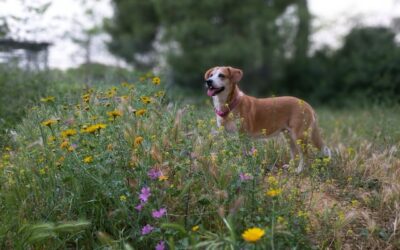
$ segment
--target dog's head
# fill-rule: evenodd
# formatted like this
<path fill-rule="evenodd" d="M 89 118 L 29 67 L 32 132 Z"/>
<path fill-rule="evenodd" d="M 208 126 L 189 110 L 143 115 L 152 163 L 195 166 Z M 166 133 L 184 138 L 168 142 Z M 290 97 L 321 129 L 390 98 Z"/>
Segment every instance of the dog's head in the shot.
<path fill-rule="evenodd" d="M 242 70 L 231 67 L 221 66 L 217 66 L 219 67 L 214 67 L 206 71 L 205 75 L 204 75 L 206 86 L 208 90 L 207 91 L 208 96 L 215 96 L 223 92 L 230 93 L 235 86 L 241 79 L 243 75 Z"/>

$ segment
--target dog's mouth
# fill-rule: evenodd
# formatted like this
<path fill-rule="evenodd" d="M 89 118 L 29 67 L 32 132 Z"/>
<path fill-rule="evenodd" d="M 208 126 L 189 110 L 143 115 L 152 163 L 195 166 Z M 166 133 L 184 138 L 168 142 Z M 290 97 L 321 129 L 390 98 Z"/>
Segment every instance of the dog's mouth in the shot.
<path fill-rule="evenodd" d="M 226 87 L 216 88 L 215 88 L 211 86 L 209 88 L 208 86 L 207 95 L 210 96 L 214 96 L 222 92 L 225 88 Z"/>

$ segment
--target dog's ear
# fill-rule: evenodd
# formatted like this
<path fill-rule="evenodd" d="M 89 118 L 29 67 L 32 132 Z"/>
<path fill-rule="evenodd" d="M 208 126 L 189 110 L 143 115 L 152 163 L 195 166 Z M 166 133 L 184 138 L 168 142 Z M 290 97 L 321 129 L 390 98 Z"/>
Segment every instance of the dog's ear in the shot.
<path fill-rule="evenodd" d="M 211 69 L 207 70 L 204 76 L 204 80 L 205 78 L 207 80 L 210 76 L 211 73 L 215 67 L 212 67 L 214 68 L 209 68 Z"/>
<path fill-rule="evenodd" d="M 239 83 L 239 82 L 242 78 L 243 74 L 242 70 L 236 68 L 230 67 L 228 67 L 228 69 L 230 73 L 230 77 L 234 83 Z"/>

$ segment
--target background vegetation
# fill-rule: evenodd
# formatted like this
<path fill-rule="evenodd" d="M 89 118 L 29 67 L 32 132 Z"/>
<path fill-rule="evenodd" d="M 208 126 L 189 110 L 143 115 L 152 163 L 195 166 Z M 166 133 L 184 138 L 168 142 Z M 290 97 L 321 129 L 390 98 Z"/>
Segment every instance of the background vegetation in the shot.
<path fill-rule="evenodd" d="M 197 91 L 201 88 L 202 72 L 215 65 L 231 65 L 244 69 L 244 75 L 241 88 L 257 96 L 290 94 L 302 97 L 310 101 L 333 105 L 343 104 L 350 99 L 364 99 L 364 101 L 398 102 L 400 81 L 398 65 L 399 47 L 395 41 L 396 29 L 395 21 L 392 28 L 384 27 L 354 27 L 344 39 L 343 46 L 337 50 L 323 48 L 310 53 L 312 45 L 310 42 L 312 17 L 309 12 L 307 1 L 303 0 L 238 2 L 234 1 L 153 1 L 149 2 L 120 0 L 114 1 L 115 17 L 107 22 L 106 29 L 112 37 L 109 47 L 111 52 L 139 68 L 148 69 L 160 63 L 160 58 L 165 57 L 169 71 L 169 80 L 175 84 L 188 87 Z"/>

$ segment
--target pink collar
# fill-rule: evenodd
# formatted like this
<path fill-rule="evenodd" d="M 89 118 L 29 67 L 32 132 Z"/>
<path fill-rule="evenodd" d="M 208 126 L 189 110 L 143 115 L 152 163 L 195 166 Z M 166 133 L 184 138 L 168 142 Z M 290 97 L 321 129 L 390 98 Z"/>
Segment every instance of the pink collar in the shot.
<path fill-rule="evenodd" d="M 216 114 L 221 117 L 225 117 L 236 107 L 239 102 L 239 98 L 240 99 L 238 95 L 237 95 L 233 101 L 228 105 L 228 109 L 226 111 L 218 110 L 215 108 L 214 109 Z"/>

